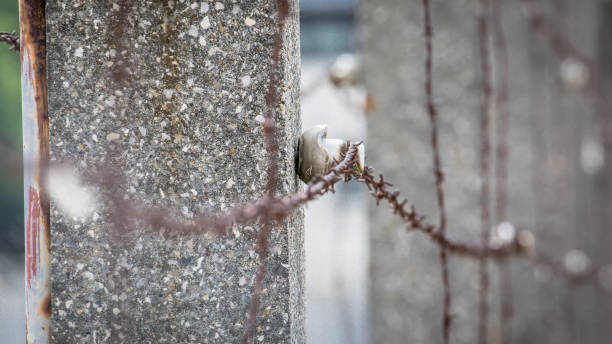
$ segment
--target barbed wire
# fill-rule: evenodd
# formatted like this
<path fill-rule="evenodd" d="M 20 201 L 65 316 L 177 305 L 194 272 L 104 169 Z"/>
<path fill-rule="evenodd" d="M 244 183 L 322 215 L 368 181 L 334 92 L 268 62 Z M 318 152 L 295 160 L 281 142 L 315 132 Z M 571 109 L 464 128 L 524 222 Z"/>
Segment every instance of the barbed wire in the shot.
<path fill-rule="evenodd" d="M 485 247 L 490 241 L 491 220 L 490 211 L 490 176 L 489 172 L 490 168 L 489 160 L 490 148 L 490 114 L 492 99 L 492 91 L 491 72 L 489 48 L 489 19 L 488 15 L 490 10 L 489 0 L 480 0 L 479 3 L 480 8 L 477 17 L 477 25 L 481 80 L 480 125 L 480 179 L 481 187 L 480 196 L 481 214 L 480 218 L 481 222 L 481 244 Z M 479 323 L 478 340 L 479 344 L 484 344 L 487 342 L 488 304 L 489 284 L 488 261 L 486 256 L 483 256 L 479 263 Z"/>
<path fill-rule="evenodd" d="M 547 38 L 549 44 L 553 52 L 562 58 L 570 57 L 580 61 L 592 70 L 595 65 L 593 61 L 579 50 L 567 37 L 563 35 L 560 28 L 547 14 L 543 4 L 540 0 L 519 0 L 520 4 L 524 10 L 523 12 L 527 18 L 528 24 L 532 30 L 543 37 Z"/>
<path fill-rule="evenodd" d="M 283 220 L 299 207 L 328 193 L 335 193 L 335 185 L 341 182 L 347 183 L 353 181 L 365 184 L 378 206 L 382 200 L 388 204 L 393 214 L 399 217 L 406 225 L 409 232 L 415 231 L 423 234 L 435 244 L 444 247 L 449 253 L 463 257 L 478 260 L 483 258 L 502 259 L 517 255 L 526 257 L 538 264 L 547 265 L 559 275 L 575 281 L 589 281 L 598 267 L 593 266 L 590 273 L 573 274 L 568 272 L 558 263 L 535 250 L 535 244 L 532 232 L 525 229 L 519 230 L 514 237 L 506 242 L 492 242 L 483 246 L 449 238 L 440 234 L 439 228 L 427 222 L 425 216 L 418 212 L 413 205 L 408 206 L 408 199 L 400 197 L 400 191 L 390 189 L 393 185 L 384 179 L 383 175 L 374 176 L 375 170 L 368 165 L 360 172 L 355 169 L 358 163 L 358 147 L 361 142 L 349 142 L 343 159 L 323 175 L 313 177 L 304 190 L 284 197 L 265 197 L 234 208 L 224 213 L 204 214 L 188 219 L 175 216 L 172 210 L 161 207 L 153 207 L 129 198 L 127 194 L 117 189 L 117 182 L 121 177 L 114 173 L 105 172 L 91 174 L 88 182 L 102 189 L 111 190 L 112 198 L 108 205 L 111 217 L 122 223 L 131 223 L 136 222 L 150 231 L 159 231 L 162 227 L 167 235 L 194 235 L 209 234 L 219 237 L 227 235 L 233 225 L 246 225 L 261 222 L 264 217 L 276 222 Z M 126 226 L 122 229 L 126 231 L 135 226 Z M 110 182 L 114 187 L 108 187 Z"/>
<path fill-rule="evenodd" d="M 444 177 L 442 172 L 438 142 L 437 111 L 433 101 L 432 78 L 432 34 L 430 0 L 423 0 L 426 54 L 425 73 L 426 104 L 431 124 L 431 140 L 434 178 L 440 216 L 438 226 L 427 223 L 425 216 L 417 212 L 414 206 L 408 206 L 408 200 L 400 197 L 400 192 L 391 190 L 392 184 L 386 181 L 381 173 L 377 178 L 373 168 L 368 166 L 361 173 L 355 170 L 358 143 L 349 143 L 343 159 L 324 175 L 314 177 L 304 190 L 284 197 L 275 196 L 278 179 L 278 147 L 275 118 L 280 80 L 280 55 L 283 43 L 283 29 L 290 10 L 287 0 L 278 0 L 278 19 L 271 60 L 270 81 L 266 98 L 266 111 L 262 130 L 269 158 L 268 175 L 265 194 L 262 198 L 234 208 L 224 213 L 195 215 L 192 219 L 178 218 L 170 208 L 152 207 L 132 198 L 119 186 L 124 178 L 119 170 L 106 169 L 101 173 L 88 173 L 88 181 L 110 196 L 109 210 L 118 230 L 129 230 L 127 224 L 135 222 L 154 232 L 162 228 L 170 235 L 198 235 L 206 233 L 216 236 L 227 235 L 233 225 L 244 225 L 258 222 L 262 224 L 256 240 L 256 249 L 259 259 L 253 290 L 247 313 L 247 326 L 241 342 L 248 342 L 252 339 L 257 320 L 262 287 L 265 278 L 268 255 L 268 241 L 275 224 L 289 216 L 299 207 L 328 193 L 334 193 L 336 183 L 355 181 L 365 184 L 378 206 L 382 200 L 388 204 L 392 212 L 404 222 L 408 232 L 420 232 L 439 248 L 444 293 L 443 335 L 445 343 L 449 342 L 451 326 L 451 300 L 447 256 L 451 254 L 480 261 L 480 273 L 479 342 L 486 342 L 488 275 L 486 267 L 488 259 L 496 259 L 500 264 L 500 273 L 500 282 L 511 278 L 508 264 L 511 257 L 525 257 L 534 264 L 546 266 L 557 276 L 573 283 L 589 283 L 601 288 L 597 281 L 598 265 L 579 272 L 568 271 L 563 264 L 538 252 L 531 231 L 519 230 L 512 239 L 501 243 L 492 241 L 490 233 L 488 158 L 490 152 L 489 115 L 493 92 L 489 62 L 487 10 L 483 9 L 478 18 L 482 78 L 481 129 L 481 214 L 482 228 L 480 245 L 448 238 L 446 234 L 447 227 L 443 185 Z M 499 221 L 505 218 L 507 203 L 507 137 L 509 113 L 507 107 L 507 58 L 502 28 L 495 4 L 491 9 L 492 32 L 496 58 L 500 66 L 500 81 L 495 100 L 499 118 L 496 152 L 495 215 Z M 502 291 L 501 324 L 507 329 L 511 327 L 512 298 Z M 19 50 L 19 39 L 12 34 L 0 33 L 0 41 L 10 45 L 12 50 Z M 560 39 L 553 36 L 553 48 L 579 56 L 572 46 L 556 42 Z M 533 27 L 542 27 L 542 18 L 538 14 L 529 18 Z M 502 338 L 508 341 L 506 331 L 502 326 Z M 488 6 L 488 0 L 480 0 L 484 9 Z"/>
<path fill-rule="evenodd" d="M 438 140 L 437 110 L 433 100 L 433 80 L 432 76 L 433 54 L 432 40 L 433 32 L 431 21 L 430 0 L 423 0 L 424 18 L 425 46 L 426 51 L 425 68 L 425 84 L 426 104 L 431 126 L 431 140 L 433 167 L 433 171 L 439 214 L 439 234 L 443 237 L 446 233 L 446 212 L 443 185 L 443 181 L 444 177 L 441 168 L 441 163 Z M 450 313 L 452 298 L 450 290 L 449 274 L 446 249 L 442 246 L 440 248 L 440 259 L 444 299 L 443 306 L 443 315 L 442 322 L 444 343 L 449 344 L 449 339 L 452 319 Z"/>
<path fill-rule="evenodd" d="M 209 234 L 215 237 L 226 236 L 234 225 L 245 225 L 267 221 L 274 223 L 283 220 L 299 207 L 328 193 L 334 193 L 336 183 L 356 181 L 365 184 L 378 206 L 384 200 L 389 206 L 390 210 L 404 222 L 408 232 L 421 232 L 433 243 L 450 254 L 474 260 L 491 259 L 504 260 L 515 256 L 524 257 L 536 265 L 548 267 L 557 277 L 566 279 L 572 283 L 589 284 L 602 288 L 597 282 L 597 274 L 601 268 L 595 265 L 584 271 L 569 271 L 563 264 L 537 251 L 533 235 L 530 231 L 523 229 L 518 231 L 511 240 L 504 242 L 492 242 L 485 245 L 474 244 L 449 238 L 441 233 L 437 226 L 427 223 L 425 216 L 418 212 L 413 205 L 409 206 L 407 198 L 402 198 L 398 190 L 391 190 L 392 184 L 385 180 L 383 175 L 374 176 L 375 170 L 367 165 L 360 174 L 354 167 L 358 164 L 358 143 L 349 142 L 344 158 L 324 175 L 314 177 L 304 190 L 284 197 L 264 197 L 234 208 L 224 213 L 202 214 L 190 219 L 180 218 L 170 209 L 162 207 L 152 207 L 140 201 L 132 199 L 119 186 L 123 177 L 119 170 L 106 168 L 102 173 L 99 169 L 92 169 L 93 172 L 85 175 L 85 181 L 89 184 L 97 187 L 110 196 L 108 207 L 109 216 L 123 233 L 134 228 L 141 228 L 154 232 L 164 229 L 166 235 L 194 235 Z M 136 223 L 140 226 L 129 226 Z"/>
<path fill-rule="evenodd" d="M 18 37 L 16 35 L 15 31 L 11 32 L 0 32 L 0 43 L 4 43 L 8 45 L 9 45 L 9 49 L 16 51 L 20 51 L 20 41 Z"/>
<path fill-rule="evenodd" d="M 278 179 L 278 144 L 276 134 L 276 124 L 275 120 L 278 95 L 278 89 L 280 85 L 280 56 L 283 43 L 283 39 L 285 23 L 289 14 L 290 6 L 287 0 L 277 0 L 277 24 L 271 58 L 271 62 L 267 92 L 266 97 L 266 110 L 263 125 L 263 135 L 267 150 L 268 158 L 266 193 L 265 199 L 273 199 L 276 191 Z M 272 223 L 268 213 L 263 216 L 264 222 L 263 226 L 257 237 L 256 242 L 255 249 L 259 256 L 260 262 L 256 272 L 253 292 L 251 298 L 248 310 L 246 330 L 241 343 L 247 344 L 251 341 L 255 331 L 263 283 L 267 268 L 268 246 Z"/>
<path fill-rule="evenodd" d="M 549 265 L 552 270 L 572 280 L 581 281 L 589 280 L 597 269 L 594 265 L 590 273 L 571 274 L 565 271 L 562 265 L 543 255 L 535 252 L 535 244 L 532 233 L 526 229 L 519 230 L 512 240 L 504 243 L 490 243 L 484 246 L 451 239 L 440 233 L 439 228 L 432 224 L 427 223 L 425 216 L 419 213 L 413 205 L 408 206 L 408 199 L 400 197 L 400 191 L 390 189 L 393 185 L 385 180 L 383 175 L 374 176 L 375 170 L 368 165 L 360 172 L 355 169 L 358 163 L 358 147 L 361 142 L 349 142 L 343 159 L 323 175 L 313 177 L 304 190 L 284 197 L 264 197 L 234 208 L 224 213 L 206 214 L 198 215 L 191 219 L 186 219 L 175 216 L 172 210 L 161 207 L 153 207 L 129 198 L 127 194 L 117 189 L 117 181 L 122 178 L 115 173 L 107 172 L 90 174 L 87 181 L 104 190 L 111 190 L 112 198 L 108 204 L 110 216 L 120 223 L 138 223 L 140 228 L 146 228 L 150 231 L 159 231 L 162 227 L 167 235 L 194 235 L 209 234 L 220 237 L 228 234 L 233 225 L 245 225 L 260 222 L 265 218 L 275 222 L 282 221 L 299 207 L 328 193 L 335 193 L 335 185 L 341 182 L 347 183 L 353 181 L 365 184 L 378 206 L 382 200 L 387 202 L 393 214 L 399 217 L 406 225 L 409 232 L 414 231 L 422 233 L 435 244 L 444 247 L 449 253 L 468 258 L 479 260 L 483 258 L 502 259 L 515 255 L 522 255 L 531 259 L 538 264 Z M 126 231 L 135 226 L 126 226 L 122 229 Z"/>
<path fill-rule="evenodd" d="M 281 221 L 291 214 L 297 208 L 329 192 L 335 192 L 334 186 L 341 181 L 347 182 L 355 178 L 353 167 L 357 162 L 358 143 L 349 143 L 344 159 L 324 175 L 314 177 L 304 190 L 284 197 L 275 197 L 265 196 L 260 199 L 235 207 L 224 213 L 204 214 L 196 215 L 191 219 L 186 219 L 175 216 L 173 210 L 163 207 L 152 207 L 140 201 L 131 199 L 127 193 L 118 187 L 124 178 L 118 169 L 107 168 L 102 172 L 95 172 L 86 174 L 86 182 L 99 188 L 111 198 L 108 206 L 111 217 L 118 226 L 119 234 L 123 234 L 136 226 L 126 226 L 126 224 L 138 223 L 140 228 L 155 232 L 163 228 L 168 235 L 174 235 L 209 234 L 213 236 L 223 236 L 228 234 L 233 225 L 246 225 L 258 222 L 276 222 Z M 101 169 L 92 169 L 96 171 Z"/>

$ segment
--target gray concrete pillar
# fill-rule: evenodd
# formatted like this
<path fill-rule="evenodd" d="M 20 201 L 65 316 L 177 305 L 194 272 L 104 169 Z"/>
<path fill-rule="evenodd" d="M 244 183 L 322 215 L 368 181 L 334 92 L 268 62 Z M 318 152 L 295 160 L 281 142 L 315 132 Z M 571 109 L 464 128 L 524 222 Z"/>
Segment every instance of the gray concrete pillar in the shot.
<path fill-rule="evenodd" d="M 606 56 L 605 44 L 595 45 L 598 28 L 610 9 L 593 1 L 541 1 L 497 2 L 508 48 L 509 91 L 507 104 L 509 113 L 508 206 L 505 218 L 493 213 L 493 226 L 508 220 L 517 228 L 527 228 L 535 233 L 538 252 L 551 258 L 560 272 L 555 274 L 551 266 L 517 258 L 512 260 L 512 287 L 514 311 L 511 321 L 501 322 L 498 269 L 496 263 L 490 262 L 489 314 L 486 324 L 488 342 L 597 343 L 608 337 L 610 308 L 598 288 L 597 277 L 584 284 L 572 283 L 561 275 L 587 260 L 594 269 L 610 262 L 601 247 L 609 247 L 609 145 L 609 105 L 605 100 L 607 82 L 606 63 L 596 64 L 596 56 Z M 432 166 L 430 135 L 431 125 L 426 111 L 424 85 L 425 44 L 422 1 L 365 0 L 360 10 L 366 88 L 377 106 L 368 118 L 368 164 L 374 166 L 435 225 L 439 222 Z M 438 112 L 439 137 L 447 212 L 447 233 L 452 239 L 479 244 L 481 175 L 479 171 L 481 136 L 480 124 L 482 84 L 477 23 L 479 1 L 434 1 L 432 5 L 433 37 L 433 93 Z M 442 343 L 443 296 L 438 247 L 417 233 L 406 233 L 405 227 L 387 208 L 371 205 L 370 212 L 371 274 L 370 295 L 372 343 Z M 478 343 L 478 262 L 450 255 L 449 262 L 452 326 L 450 343 Z M 495 209 L 496 127 L 501 109 L 494 105 L 490 114 L 491 154 L 491 210 Z M 495 91 L 501 76 L 494 45 L 490 44 Z M 609 37 L 604 24 L 599 37 Z"/>
<path fill-rule="evenodd" d="M 422 2 L 418 1 L 387 0 L 383 1 L 363 1 L 361 8 L 362 33 L 366 87 L 377 105 L 368 118 L 368 164 L 373 166 L 424 214 L 430 223 L 439 224 L 433 172 L 430 139 L 431 124 L 425 106 L 424 79 L 425 49 Z M 478 244 L 479 224 L 479 196 L 477 144 L 479 97 L 473 85 L 478 83 L 475 32 L 475 22 L 470 6 L 453 2 L 442 3 L 434 2 L 432 6 L 434 37 L 434 97 L 438 106 L 438 120 L 442 166 L 447 173 L 444 186 L 448 219 L 447 234 Z M 376 207 L 373 201 L 370 208 L 370 271 L 371 342 L 376 343 L 442 343 L 442 321 L 443 299 L 438 247 L 418 233 L 406 233 L 405 225 L 384 206 Z M 477 308 L 475 287 L 477 282 L 477 264 L 465 263 L 449 256 L 451 284 L 454 298 L 452 339 L 463 338 L 462 342 L 476 342 Z"/>
<path fill-rule="evenodd" d="M 188 220 L 201 213 L 221 212 L 264 195 L 268 161 L 262 131 L 277 22 L 277 6 L 274 0 L 248 1 L 122 0 L 98 2 L 57 0 L 46 2 L 50 148 L 52 164 L 63 163 L 83 173 L 118 165 L 126 177 L 117 187 L 131 199 L 150 205 L 170 208 L 178 217 Z M 262 226 L 234 226 L 227 237 L 215 238 L 205 235 L 173 236 L 171 227 L 151 232 L 136 223 L 116 223 L 106 191 L 92 188 L 92 210 L 65 209 L 57 198 L 51 201 L 52 303 L 51 337 L 53 342 L 198 343 L 232 343 L 244 336 L 249 302 L 253 289 L 255 272 L 260 261 L 255 249 L 255 239 Z M 261 304 L 254 336 L 256 343 L 304 342 L 304 282 L 303 215 L 301 209 L 272 229 Z M 294 167 L 295 143 L 300 130 L 298 4 L 292 0 L 283 34 L 276 116 L 280 176 L 276 194 L 288 194 L 299 189 Z M 82 195 L 71 194 L 75 207 L 88 201 Z M 116 226 L 122 227 L 119 236 L 111 234 Z"/>

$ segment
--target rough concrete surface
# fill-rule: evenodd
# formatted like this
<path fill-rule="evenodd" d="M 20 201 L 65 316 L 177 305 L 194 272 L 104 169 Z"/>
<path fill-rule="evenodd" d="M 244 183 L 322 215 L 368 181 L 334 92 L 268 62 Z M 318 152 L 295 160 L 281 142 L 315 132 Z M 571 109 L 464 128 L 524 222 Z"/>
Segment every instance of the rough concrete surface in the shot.
<path fill-rule="evenodd" d="M 189 220 L 194 214 L 225 210 L 261 196 L 265 187 L 267 158 L 261 130 L 276 21 L 276 1 L 99 1 L 76 0 L 47 2 L 49 109 L 52 162 L 64 162 L 81 171 L 111 165 L 120 165 L 128 180 L 121 186 L 132 198 L 173 209 L 177 215 Z M 128 228 L 119 239 L 108 234 L 113 225 L 104 196 L 98 195 L 94 212 L 72 217 L 52 201 L 52 341 L 58 343 L 97 342 L 154 343 L 235 343 L 243 334 L 258 258 L 253 245 L 260 225 L 236 227 L 229 236 L 221 239 L 206 236 L 170 237 L 165 232 L 143 234 L 144 228 Z M 254 342 L 305 342 L 304 329 L 303 215 L 300 209 L 272 231 L 268 269 Z M 300 187 L 294 172 L 295 141 L 300 130 L 298 11 L 294 1 L 285 29 L 277 118 L 280 159 L 279 194 L 288 194 Z"/>

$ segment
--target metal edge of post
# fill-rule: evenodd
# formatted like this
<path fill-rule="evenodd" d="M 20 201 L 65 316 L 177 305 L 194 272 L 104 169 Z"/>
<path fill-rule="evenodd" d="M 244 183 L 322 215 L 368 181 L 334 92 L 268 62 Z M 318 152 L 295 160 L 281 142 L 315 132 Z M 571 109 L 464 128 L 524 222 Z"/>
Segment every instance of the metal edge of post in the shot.
<path fill-rule="evenodd" d="M 50 219 L 49 202 L 44 191 L 44 174 L 49 162 L 49 131 L 46 68 L 46 45 L 45 0 L 19 0 L 20 40 L 22 108 L 24 176 L 25 236 L 25 271 L 26 343 L 48 343 L 50 339 L 50 319 L 51 315 L 50 282 Z"/>

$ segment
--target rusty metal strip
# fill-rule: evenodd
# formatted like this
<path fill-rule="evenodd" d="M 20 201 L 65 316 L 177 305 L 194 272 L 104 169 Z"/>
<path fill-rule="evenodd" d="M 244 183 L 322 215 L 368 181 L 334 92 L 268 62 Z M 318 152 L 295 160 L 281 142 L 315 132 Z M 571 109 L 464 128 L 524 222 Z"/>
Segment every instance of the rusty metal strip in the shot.
<path fill-rule="evenodd" d="M 44 189 L 44 173 L 49 161 L 49 132 L 46 69 L 46 45 L 45 0 L 19 0 L 20 29 L 21 49 L 20 47 L 21 62 L 22 110 L 24 167 L 25 234 L 26 319 L 26 343 L 48 343 L 50 339 L 50 322 L 51 310 L 50 287 L 50 238 L 49 205 Z"/>

